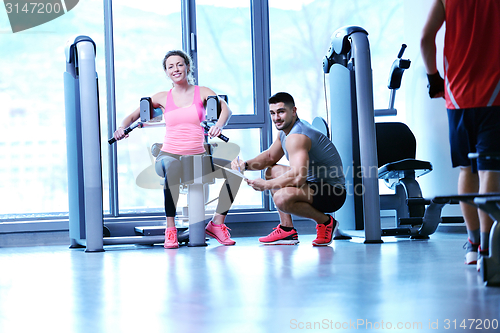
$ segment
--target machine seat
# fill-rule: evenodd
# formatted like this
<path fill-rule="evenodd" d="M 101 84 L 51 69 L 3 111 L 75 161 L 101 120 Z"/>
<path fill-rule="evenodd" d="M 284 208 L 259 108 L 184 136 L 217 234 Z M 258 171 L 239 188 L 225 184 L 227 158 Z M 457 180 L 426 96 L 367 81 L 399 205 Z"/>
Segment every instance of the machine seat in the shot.
<path fill-rule="evenodd" d="M 402 160 L 386 164 L 380 167 L 378 174 L 379 179 L 387 180 L 392 179 L 398 179 L 407 178 L 407 176 L 418 177 L 428 173 L 432 170 L 432 166 L 430 162 L 408 158 Z"/>

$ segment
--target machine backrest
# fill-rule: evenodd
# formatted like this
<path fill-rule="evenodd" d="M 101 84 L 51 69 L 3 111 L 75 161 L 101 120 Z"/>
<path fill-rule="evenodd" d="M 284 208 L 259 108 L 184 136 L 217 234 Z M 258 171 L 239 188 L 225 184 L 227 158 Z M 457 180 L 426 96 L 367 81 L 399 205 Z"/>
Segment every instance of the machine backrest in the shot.
<path fill-rule="evenodd" d="M 378 168 L 388 163 L 410 158 L 411 159 L 415 159 L 416 155 L 416 141 L 415 137 L 410 129 L 406 124 L 398 122 L 388 122 L 384 123 L 376 123 L 377 156 L 378 158 Z"/>
<path fill-rule="evenodd" d="M 322 133 L 330 139 L 332 139 L 330 137 L 329 128 L 327 122 L 321 117 L 317 117 L 313 119 L 312 126 Z"/>
<path fill-rule="evenodd" d="M 398 122 L 381 122 L 376 124 L 377 155 L 378 159 L 378 168 L 388 163 L 399 161 L 405 159 L 415 159 L 416 155 L 416 141 L 415 137 L 410 129 L 406 124 Z M 329 133 L 328 125 L 324 119 L 316 116 L 311 125 L 330 138 Z"/>

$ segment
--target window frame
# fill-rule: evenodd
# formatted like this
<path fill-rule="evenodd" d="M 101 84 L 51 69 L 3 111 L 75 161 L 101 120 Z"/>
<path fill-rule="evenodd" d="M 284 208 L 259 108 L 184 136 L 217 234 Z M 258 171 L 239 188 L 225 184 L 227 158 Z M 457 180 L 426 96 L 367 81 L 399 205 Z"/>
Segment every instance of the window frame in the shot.
<path fill-rule="evenodd" d="M 254 115 L 233 115 L 225 128 L 232 129 L 260 129 L 261 134 L 260 145 L 264 151 L 272 144 L 272 131 L 270 118 L 267 114 L 268 106 L 267 100 L 271 93 L 270 72 L 269 7 L 268 0 L 249 0 L 251 16 L 252 56 L 254 104 Z M 105 19 L 106 63 L 108 114 L 108 132 L 113 134 L 116 129 L 116 115 L 114 86 L 115 88 L 113 41 L 112 6 L 112 0 L 105 0 Z M 194 68 L 194 79 L 198 79 L 198 60 L 196 18 L 196 0 L 181 0 L 182 48 L 192 57 Z M 121 217 L 119 210 L 117 162 L 117 145 L 111 145 L 109 155 L 109 197 L 110 217 Z M 263 207 L 259 209 L 235 209 L 235 212 L 258 211 L 268 212 L 275 209 L 271 196 L 268 192 L 262 192 L 263 198 Z"/>
<path fill-rule="evenodd" d="M 233 115 L 227 129 L 246 129 L 251 128 L 260 129 L 261 134 L 260 143 L 263 151 L 272 144 L 272 123 L 268 113 L 268 98 L 271 92 L 270 72 L 269 0 L 249 0 L 251 16 L 252 63 L 253 75 L 254 115 Z M 113 133 L 116 129 L 115 71 L 114 66 L 114 52 L 113 37 L 112 0 L 104 0 L 104 9 L 105 68 L 107 111 L 107 127 L 108 133 Z M 154 213 L 120 214 L 119 209 L 117 159 L 117 145 L 110 145 L 109 150 L 109 201 L 110 213 L 104 215 L 104 223 L 121 223 L 139 225 L 146 225 L 151 221 L 164 217 L 164 213 Z M 20 213 L 19 215 L 30 215 L 20 219 L 13 219 L 3 220 L 0 224 L 0 234 L 27 232 L 67 231 L 69 227 L 69 216 L 54 211 L 53 213 L 29 214 Z M 279 221 L 279 216 L 275 212 L 275 207 L 269 193 L 263 192 L 263 207 L 259 209 L 237 209 L 234 214 L 228 214 L 227 222 L 270 222 Z M 196 16 L 195 12 L 196 0 L 182 0 L 181 18 L 183 26 L 183 48 L 189 52 L 197 65 L 196 34 Z M 295 221 L 306 221 L 302 217 Z"/>

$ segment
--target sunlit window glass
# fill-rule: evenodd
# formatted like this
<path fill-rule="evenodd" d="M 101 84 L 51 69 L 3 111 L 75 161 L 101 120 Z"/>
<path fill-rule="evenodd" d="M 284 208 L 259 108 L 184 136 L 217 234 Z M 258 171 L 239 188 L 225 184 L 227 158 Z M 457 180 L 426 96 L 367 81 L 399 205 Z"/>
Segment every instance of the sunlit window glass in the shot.
<path fill-rule="evenodd" d="M 333 32 L 344 26 L 359 26 L 368 31 L 373 73 L 374 107 L 380 109 L 388 107 L 389 95 L 387 83 L 391 66 L 403 43 L 403 1 L 385 0 L 376 1 L 366 0 L 341 1 L 336 0 L 269 0 L 270 11 L 271 79 L 272 92 L 287 91 L 293 95 L 302 118 L 311 122 L 316 116 L 326 117 L 325 84 L 322 61 L 329 47 Z M 396 103 L 399 112 L 404 113 L 404 89 L 400 89 Z"/>
<path fill-rule="evenodd" d="M 253 96 L 252 54 L 250 4 L 250 0 L 231 0 L 227 1 L 213 0 L 197 0 L 196 5 L 198 44 L 198 80 L 200 85 L 208 86 L 217 93 L 228 95 L 234 114 L 254 114 Z"/>
<path fill-rule="evenodd" d="M 115 65 L 116 112 L 117 126 L 121 125 L 122 120 L 139 106 L 141 97 L 149 97 L 160 91 L 165 91 L 172 88 L 172 84 L 164 72 L 162 62 L 165 55 L 169 50 L 182 49 L 181 12 L 181 1 L 131 0 L 113 1 Z M 163 143 L 165 127 L 137 129 L 130 133 L 130 137 L 118 142 L 118 169 L 119 207 L 121 213 L 140 212 L 163 212 L 163 197 L 161 179 L 154 170 L 154 158 L 151 154 L 151 146 L 155 143 Z"/>
<path fill-rule="evenodd" d="M 1 218 L 22 218 L 34 216 L 61 215 L 68 215 L 66 136 L 63 74 L 65 70 L 65 48 L 67 41 L 75 36 L 84 34 L 91 37 L 97 44 L 96 66 L 100 81 L 101 111 L 106 104 L 105 93 L 103 2 L 96 0 L 82 1 L 69 12 L 51 21 L 17 33 L 12 33 L 6 11 L 0 10 L 0 101 L 0 113 L 6 126 L 0 131 L 0 176 Z"/>

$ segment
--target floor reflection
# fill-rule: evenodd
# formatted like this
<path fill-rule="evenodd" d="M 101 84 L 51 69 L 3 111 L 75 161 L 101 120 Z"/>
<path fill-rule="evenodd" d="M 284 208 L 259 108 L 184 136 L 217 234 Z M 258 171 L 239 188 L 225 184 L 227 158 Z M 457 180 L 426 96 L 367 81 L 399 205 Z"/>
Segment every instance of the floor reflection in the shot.
<path fill-rule="evenodd" d="M 463 266 L 463 236 L 439 234 L 426 241 L 412 241 L 405 239 L 391 239 L 383 244 L 364 244 L 356 239 L 349 241 L 335 241 L 328 247 L 312 247 L 313 235 L 301 235 L 301 243 L 296 246 L 260 246 L 256 237 L 238 238 L 236 246 L 221 246 L 212 239 L 207 247 L 184 247 L 167 251 L 161 246 L 125 246 L 108 248 L 102 253 L 86 253 L 82 250 L 69 250 L 66 246 L 0 249 L 0 333 L 34 331 L 87 333 L 160 331 L 177 332 L 276 332 L 295 331 L 301 323 L 342 324 L 360 320 L 373 323 L 421 323 L 426 328 L 437 321 L 468 318 L 497 319 L 500 312 L 500 288 L 484 287 L 474 267 Z"/>

